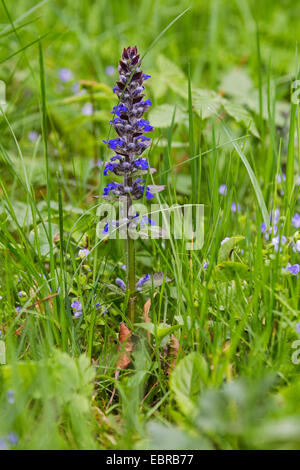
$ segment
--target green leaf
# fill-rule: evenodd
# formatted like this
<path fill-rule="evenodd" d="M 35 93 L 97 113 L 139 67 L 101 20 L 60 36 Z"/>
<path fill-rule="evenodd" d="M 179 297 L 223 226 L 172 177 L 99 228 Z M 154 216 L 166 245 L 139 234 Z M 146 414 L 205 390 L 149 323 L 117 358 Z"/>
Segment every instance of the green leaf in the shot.
<path fill-rule="evenodd" d="M 202 89 L 192 89 L 192 98 L 193 108 L 198 115 L 203 119 L 205 119 L 219 113 L 222 104 L 223 104 L 224 100 L 221 95 L 220 95 L 214 91 L 210 90 Z"/>
<path fill-rule="evenodd" d="M 238 262 L 228 261 L 227 261 L 220 263 L 216 268 L 215 273 L 218 279 L 229 280 L 233 279 L 238 275 L 241 279 L 245 279 L 245 280 L 249 279 L 250 275 L 250 267 L 245 264 Z"/>
<path fill-rule="evenodd" d="M 172 120 L 174 112 L 174 106 L 167 104 L 165 104 L 160 106 L 156 106 L 149 114 L 149 119 L 152 125 L 156 128 L 165 128 L 170 127 Z M 176 106 L 174 122 L 176 124 L 188 121 L 188 115 L 181 106 Z"/>
<path fill-rule="evenodd" d="M 4 341 L 0 341 L 0 364 L 6 364 L 6 345 Z"/>
<path fill-rule="evenodd" d="M 254 120 L 250 113 L 240 104 L 238 103 L 234 103 L 227 100 L 225 100 L 223 106 L 225 110 L 235 121 L 243 123 L 246 128 L 256 137 L 258 138 L 260 137 L 257 129 L 255 125 Z"/>
<path fill-rule="evenodd" d="M 253 84 L 250 78 L 247 73 L 243 70 L 239 69 L 234 69 L 225 75 L 222 80 L 219 89 L 227 95 L 230 95 L 237 98 L 242 98 L 248 95 L 253 89 Z"/>
<path fill-rule="evenodd" d="M 196 352 L 192 352 L 180 361 L 173 372 L 170 379 L 170 387 L 175 396 L 176 401 L 180 409 L 185 415 L 190 417 L 195 411 L 195 404 L 197 399 L 205 384 L 207 384 L 208 372 L 208 366 L 206 361 L 202 355 Z"/>
<path fill-rule="evenodd" d="M 136 323 L 135 326 L 144 329 L 149 332 L 153 335 L 157 337 L 159 341 L 160 344 L 161 340 L 175 331 L 181 328 L 181 325 L 168 326 L 162 323 L 157 327 L 151 322 L 146 322 L 144 323 Z"/>
<path fill-rule="evenodd" d="M 234 248 L 236 244 L 243 240 L 244 240 L 245 237 L 241 236 L 235 236 L 227 239 L 221 246 L 219 250 L 218 257 L 218 264 L 228 260 L 229 257 L 231 252 Z"/>

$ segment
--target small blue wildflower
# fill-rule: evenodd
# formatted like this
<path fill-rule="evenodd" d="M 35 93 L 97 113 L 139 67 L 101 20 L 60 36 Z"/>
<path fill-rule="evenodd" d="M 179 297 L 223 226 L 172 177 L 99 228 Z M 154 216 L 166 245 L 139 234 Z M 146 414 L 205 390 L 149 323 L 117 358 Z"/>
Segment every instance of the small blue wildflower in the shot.
<path fill-rule="evenodd" d="M 148 274 L 144 275 L 136 284 L 136 287 L 139 288 L 141 288 L 146 282 L 150 280 L 150 274 Z"/>
<path fill-rule="evenodd" d="M 78 94 L 78 93 L 80 90 L 80 84 L 77 82 L 75 82 L 72 87 L 72 90 L 74 94 Z"/>
<path fill-rule="evenodd" d="M 15 402 L 15 394 L 14 390 L 8 390 L 7 393 L 7 400 L 9 404 L 14 404 Z"/>
<path fill-rule="evenodd" d="M 280 243 L 282 247 L 284 245 L 287 243 L 287 238 L 283 235 L 282 235 L 280 240 L 280 235 L 276 236 L 277 237 L 272 238 L 272 244 L 274 245 L 275 251 L 278 251 L 279 247 Z"/>
<path fill-rule="evenodd" d="M 112 182 L 114 183 L 109 183 L 105 186 L 103 194 L 105 196 L 109 195 L 109 192 L 114 189 L 117 189 L 119 185 L 120 184 L 116 183 Z"/>
<path fill-rule="evenodd" d="M 204 262 L 203 265 L 203 269 L 206 270 L 208 268 L 209 262 Z"/>
<path fill-rule="evenodd" d="M 105 223 L 107 224 L 105 225 L 103 230 L 102 233 L 103 234 L 107 234 L 109 230 L 109 223 Z"/>
<path fill-rule="evenodd" d="M 142 158 L 139 158 L 134 161 L 135 168 L 136 167 L 141 168 L 143 170 L 147 170 L 149 167 L 149 165 L 146 159 Z"/>
<path fill-rule="evenodd" d="M 2 438 L 0 438 L 0 451 L 9 450 L 9 448 L 6 441 Z"/>
<path fill-rule="evenodd" d="M 116 70 L 114 66 L 110 65 L 106 67 L 105 71 L 106 75 L 111 76 L 113 76 L 114 75 Z"/>
<path fill-rule="evenodd" d="M 300 240 L 297 240 L 293 247 L 293 251 L 296 252 L 300 252 Z"/>
<path fill-rule="evenodd" d="M 74 317 L 77 318 L 81 316 L 82 314 L 82 307 L 83 309 L 81 302 L 76 300 L 72 302 L 71 307 L 72 308 Z"/>
<path fill-rule="evenodd" d="M 143 77 L 145 81 L 149 78 L 151 78 L 151 75 L 149 75 L 145 73 L 143 73 Z"/>
<path fill-rule="evenodd" d="M 113 111 L 112 109 L 111 114 L 116 114 L 119 118 L 121 115 L 121 113 L 125 113 L 127 110 L 126 106 L 122 104 L 120 104 L 118 105 L 113 107 Z"/>
<path fill-rule="evenodd" d="M 227 193 L 227 188 L 226 184 L 223 184 L 219 186 L 219 193 L 223 195 L 226 195 Z"/>
<path fill-rule="evenodd" d="M 117 279 L 116 277 L 115 282 L 124 292 L 126 289 L 126 285 L 122 279 L 118 278 Z"/>
<path fill-rule="evenodd" d="M 114 169 L 117 165 L 117 163 L 112 163 L 108 162 L 105 167 L 104 170 L 104 176 L 107 176 L 109 171 L 112 172 L 113 172 Z"/>
<path fill-rule="evenodd" d="M 293 217 L 291 222 L 294 227 L 298 229 L 299 227 L 300 229 L 300 215 L 299 213 L 295 213 Z"/>
<path fill-rule="evenodd" d="M 154 130 L 154 127 L 150 125 L 150 124 L 148 120 L 140 119 L 137 123 L 138 127 L 144 128 L 142 129 L 146 132 L 150 132 Z"/>
<path fill-rule="evenodd" d="M 13 432 L 11 432 L 7 434 L 7 439 L 9 443 L 15 446 L 18 444 L 19 438 L 17 434 Z"/>
<path fill-rule="evenodd" d="M 16 308 L 17 312 L 20 312 L 22 308 L 21 306 L 17 306 Z"/>
<path fill-rule="evenodd" d="M 146 197 L 147 199 L 151 199 L 154 198 L 154 194 L 152 194 L 148 186 L 146 189 Z"/>
<path fill-rule="evenodd" d="M 235 213 L 236 212 L 240 212 L 241 208 L 240 204 L 239 203 L 237 204 L 234 202 L 232 202 L 231 207 L 231 212 Z"/>
<path fill-rule="evenodd" d="M 84 249 L 80 249 L 78 253 L 78 256 L 82 259 L 86 258 L 90 253 L 90 251 L 86 248 L 82 248 Z"/>
<path fill-rule="evenodd" d="M 32 142 L 36 142 L 39 136 L 38 132 L 34 131 L 30 131 L 28 134 L 28 139 Z"/>
<path fill-rule="evenodd" d="M 282 177 L 281 174 L 278 174 L 277 180 L 279 184 L 285 181 L 286 180 L 286 176 L 285 173 L 282 173 Z"/>
<path fill-rule="evenodd" d="M 146 225 L 154 226 L 156 225 L 154 220 L 151 219 L 146 216 L 142 216 L 141 219 L 140 226 L 143 227 Z"/>
<path fill-rule="evenodd" d="M 125 264 L 123 264 L 122 266 L 121 264 L 121 269 L 125 270 L 126 272 L 126 268 L 127 268 Z"/>
<path fill-rule="evenodd" d="M 116 139 L 111 139 L 108 141 L 103 140 L 103 142 L 109 146 L 110 148 L 115 150 L 118 146 L 123 146 L 124 144 L 123 140 L 120 138 L 114 138 Z"/>
<path fill-rule="evenodd" d="M 93 107 L 92 103 L 89 102 L 87 103 L 82 107 L 81 112 L 82 114 L 86 116 L 90 116 L 93 115 Z"/>
<path fill-rule="evenodd" d="M 300 323 L 296 323 L 296 332 L 299 333 L 300 333 Z"/>
<path fill-rule="evenodd" d="M 67 68 L 61 68 L 58 73 L 60 81 L 64 83 L 66 83 L 72 80 L 73 78 L 73 74 L 71 70 Z"/>
<path fill-rule="evenodd" d="M 18 294 L 19 297 L 21 298 L 27 295 L 26 294 L 24 291 L 19 291 Z"/>
<path fill-rule="evenodd" d="M 152 106 L 152 103 L 150 99 L 148 99 L 144 101 L 141 103 L 148 106 Z"/>
<path fill-rule="evenodd" d="M 298 279 L 298 273 L 299 275 L 300 268 L 299 264 L 297 264 L 291 265 L 289 262 L 286 268 L 287 272 L 288 270 L 292 275 L 296 275 Z"/>

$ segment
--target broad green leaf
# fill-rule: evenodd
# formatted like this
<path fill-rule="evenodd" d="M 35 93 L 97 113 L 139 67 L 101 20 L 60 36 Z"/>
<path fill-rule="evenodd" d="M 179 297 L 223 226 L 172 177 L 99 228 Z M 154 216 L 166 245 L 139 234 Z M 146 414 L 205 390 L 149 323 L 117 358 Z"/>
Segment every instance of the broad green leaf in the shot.
<path fill-rule="evenodd" d="M 4 341 L 0 340 L 0 365 L 2 364 L 6 364 L 6 345 Z"/>
<path fill-rule="evenodd" d="M 235 236 L 227 239 L 221 246 L 219 250 L 218 257 L 218 264 L 228 260 L 230 254 L 234 248 L 240 241 L 244 240 L 245 237 L 241 236 Z"/>
<path fill-rule="evenodd" d="M 215 270 L 216 277 L 220 279 L 225 279 L 229 280 L 234 279 L 237 274 L 241 279 L 249 279 L 250 275 L 250 268 L 245 264 L 239 262 L 229 261 L 225 261 L 219 264 L 218 264 Z"/>
<path fill-rule="evenodd" d="M 224 100 L 221 95 L 212 90 L 200 89 L 192 89 L 192 98 L 193 108 L 198 115 L 203 119 L 205 119 L 219 113 L 222 104 L 223 104 Z"/>
<path fill-rule="evenodd" d="M 231 116 L 232 116 L 235 121 L 243 123 L 246 128 L 256 137 L 260 137 L 257 129 L 255 125 L 254 120 L 250 113 L 240 104 L 238 103 L 234 103 L 230 101 L 226 100 L 223 105 L 224 108 L 227 113 Z"/>
<path fill-rule="evenodd" d="M 149 119 L 152 125 L 156 128 L 166 128 L 171 126 L 172 120 L 174 112 L 174 106 L 168 104 L 164 104 L 156 107 L 149 113 Z M 176 124 L 184 122 L 187 122 L 188 116 L 184 109 L 178 105 L 176 106 L 174 122 Z"/>
<path fill-rule="evenodd" d="M 244 70 L 237 69 L 232 70 L 224 76 L 219 87 L 222 93 L 233 96 L 233 97 L 242 98 L 249 94 L 253 89 L 253 85 L 252 81 L 248 75 Z"/>
<path fill-rule="evenodd" d="M 204 385 L 207 384 L 208 372 L 208 366 L 206 361 L 200 353 L 196 352 L 192 352 L 178 363 L 170 378 L 170 387 L 175 396 L 176 401 L 180 409 L 186 416 L 191 417 L 195 411 L 195 404 Z"/>

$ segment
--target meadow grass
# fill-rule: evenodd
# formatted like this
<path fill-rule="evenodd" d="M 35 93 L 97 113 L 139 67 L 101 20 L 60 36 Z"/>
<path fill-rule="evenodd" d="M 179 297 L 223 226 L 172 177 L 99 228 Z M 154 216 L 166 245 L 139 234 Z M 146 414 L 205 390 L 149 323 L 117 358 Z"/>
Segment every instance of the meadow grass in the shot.
<path fill-rule="evenodd" d="M 70 1 L 20 1 L 12 4 L 1 0 L 1 78 L 6 86 L 6 106 L 2 106 L 0 152 L 0 448 L 33 449 L 263 449 L 300 448 L 299 367 L 299 276 L 286 267 L 299 265 L 299 231 L 293 215 L 299 212 L 300 131 L 299 105 L 292 101 L 292 82 L 299 77 L 297 49 L 299 7 L 290 1 L 238 2 L 186 0 L 176 3 L 170 0 Z M 117 77 L 116 68 L 123 47 L 137 44 L 143 55 L 143 70 L 152 75 L 146 86 L 154 106 L 147 116 L 155 128 L 149 160 L 158 172 L 147 178 L 167 187 L 156 199 L 160 204 L 204 204 L 205 216 L 204 246 L 199 250 L 188 250 L 183 239 L 137 241 L 137 276 L 161 271 L 167 275 L 157 287 L 151 285 L 137 295 L 137 313 L 134 325 L 126 318 L 126 300 L 114 282 L 117 277 L 124 278 L 124 242 L 96 236 L 103 189 L 108 180 L 103 174 L 103 162 L 109 159 L 103 140 L 114 131 L 109 129 L 110 109 L 117 104 L 112 88 Z M 125 322 L 135 336 L 129 368 L 117 372 L 120 322 Z M 82 304 L 82 316 L 75 318 L 72 303 L 77 300 Z M 89 249 L 88 257 L 80 257 L 79 249 Z M 149 309 L 149 323 L 145 326 L 145 311 Z"/>

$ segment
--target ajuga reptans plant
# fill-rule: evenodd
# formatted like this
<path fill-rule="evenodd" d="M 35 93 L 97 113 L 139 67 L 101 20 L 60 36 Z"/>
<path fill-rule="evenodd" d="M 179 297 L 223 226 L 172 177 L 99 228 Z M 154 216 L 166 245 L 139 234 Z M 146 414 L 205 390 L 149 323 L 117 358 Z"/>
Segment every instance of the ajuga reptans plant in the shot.
<path fill-rule="evenodd" d="M 123 177 L 122 182 L 113 181 L 105 186 L 103 197 L 107 199 L 122 197 L 126 199 L 126 209 L 125 220 L 128 224 L 140 214 L 131 214 L 130 208 L 134 200 L 138 200 L 143 198 L 150 199 L 154 197 L 154 193 L 163 188 L 147 185 L 141 176 L 143 172 L 147 175 L 150 169 L 149 163 L 145 157 L 141 157 L 145 150 L 151 146 L 152 140 L 143 134 L 154 131 L 148 120 L 143 119 L 144 114 L 152 104 L 150 100 L 145 98 L 143 83 L 150 77 L 141 70 L 141 60 L 136 47 L 129 47 L 124 49 L 118 66 L 119 78 L 113 90 L 119 98 L 119 102 L 113 109 L 114 116 L 110 123 L 117 133 L 119 137 L 103 142 L 115 151 L 115 155 L 106 163 L 103 174 L 107 176 L 110 172 L 119 177 Z M 121 279 L 117 279 L 120 287 L 129 291 L 128 304 L 128 317 L 133 323 L 135 315 L 135 293 L 149 278 L 149 274 L 136 283 L 135 260 L 135 250 L 134 241 L 128 232 L 126 242 L 126 252 L 127 286 Z M 110 224 L 106 224 L 104 233 L 108 233 Z"/>

